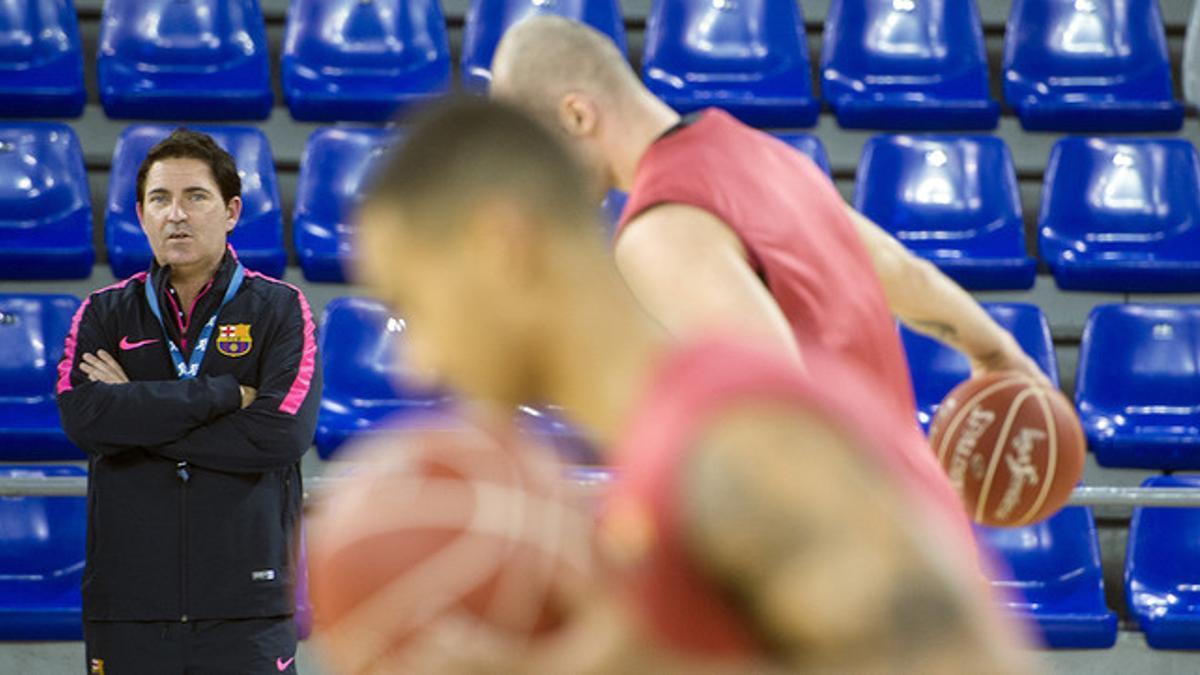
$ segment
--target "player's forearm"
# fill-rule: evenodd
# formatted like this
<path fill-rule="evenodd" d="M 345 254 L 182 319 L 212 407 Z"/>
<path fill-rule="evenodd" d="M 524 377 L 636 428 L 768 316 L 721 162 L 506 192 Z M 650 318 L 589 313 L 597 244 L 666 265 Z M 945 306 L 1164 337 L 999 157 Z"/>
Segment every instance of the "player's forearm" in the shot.
<path fill-rule="evenodd" d="M 931 264 L 913 256 L 904 289 L 894 300 L 889 291 L 889 303 L 894 314 L 910 328 L 939 340 L 960 351 L 976 361 L 987 362 L 1013 348 L 1013 339 L 1009 333 L 999 326 L 970 295 Z"/>
<path fill-rule="evenodd" d="M 884 290 L 890 311 L 910 328 L 935 338 L 964 353 L 975 361 L 986 362 L 1014 348 L 1013 338 L 997 324 L 968 293 L 931 263 L 913 254 L 893 237 L 857 211 L 846 207 L 871 258 L 874 268 Z"/>

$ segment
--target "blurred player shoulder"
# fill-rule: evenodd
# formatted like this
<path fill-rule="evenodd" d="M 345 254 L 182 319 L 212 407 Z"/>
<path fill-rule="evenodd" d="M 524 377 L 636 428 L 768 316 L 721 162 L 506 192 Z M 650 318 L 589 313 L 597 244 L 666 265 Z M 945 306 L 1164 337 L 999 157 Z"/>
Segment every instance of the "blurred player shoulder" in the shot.
<path fill-rule="evenodd" d="M 1009 632 L 993 620 L 987 596 L 935 524 L 927 521 L 854 437 L 827 417 L 779 403 L 732 406 L 710 421 L 692 444 L 688 462 L 680 469 L 679 498 L 681 536 L 700 567 L 749 618 L 751 631 L 771 655 L 804 672 L 1016 673 L 1030 672 Z"/>

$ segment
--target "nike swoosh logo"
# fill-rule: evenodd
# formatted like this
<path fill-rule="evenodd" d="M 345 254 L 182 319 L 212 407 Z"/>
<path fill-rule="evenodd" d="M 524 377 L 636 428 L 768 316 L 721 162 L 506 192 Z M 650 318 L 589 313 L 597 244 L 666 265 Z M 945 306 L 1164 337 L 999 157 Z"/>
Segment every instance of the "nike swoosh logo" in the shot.
<path fill-rule="evenodd" d="M 154 343 L 158 342 L 158 339 L 151 339 L 141 340 L 134 342 L 130 342 L 128 335 L 122 338 L 119 344 L 120 349 L 126 351 L 131 350 Z"/>
<path fill-rule="evenodd" d="M 290 665 L 294 662 L 296 656 L 294 656 L 284 661 L 281 657 L 276 659 L 276 666 L 278 671 L 282 672 L 287 670 Z"/>

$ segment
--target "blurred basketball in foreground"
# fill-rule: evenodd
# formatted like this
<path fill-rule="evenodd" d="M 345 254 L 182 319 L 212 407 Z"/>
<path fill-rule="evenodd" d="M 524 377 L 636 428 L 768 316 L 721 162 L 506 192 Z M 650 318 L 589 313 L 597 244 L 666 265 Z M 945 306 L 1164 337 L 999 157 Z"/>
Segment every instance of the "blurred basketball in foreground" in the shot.
<path fill-rule="evenodd" d="M 491 641 L 517 646 L 553 630 L 564 620 L 557 591 L 587 574 L 590 561 L 590 519 L 551 455 L 525 437 L 499 438 L 483 430 L 463 425 L 462 430 L 398 432 L 376 435 L 356 455 L 351 474 L 324 497 L 310 526 L 309 566 L 316 635 L 336 673 L 434 672 L 435 651 Z"/>
<path fill-rule="evenodd" d="M 1005 373 L 972 378 L 956 387 L 942 403 L 931 425 L 930 444 L 974 521 L 988 526 L 1019 526 L 1044 520 L 1062 508 L 1082 475 L 1086 443 L 1073 406 L 1059 391 L 1040 385 L 1024 375 Z"/>

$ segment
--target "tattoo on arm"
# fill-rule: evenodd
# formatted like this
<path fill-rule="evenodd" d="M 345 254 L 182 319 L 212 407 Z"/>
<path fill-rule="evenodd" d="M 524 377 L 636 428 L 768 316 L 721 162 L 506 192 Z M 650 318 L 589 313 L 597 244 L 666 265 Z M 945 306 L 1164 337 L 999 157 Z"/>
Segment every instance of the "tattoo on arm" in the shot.
<path fill-rule="evenodd" d="M 779 414 L 748 413 L 701 439 L 682 478 L 685 541 L 713 585 L 726 595 L 731 610 L 741 614 L 767 649 L 787 667 L 862 673 L 883 665 L 886 672 L 944 672 L 979 670 L 980 654 L 989 652 L 969 610 L 972 600 L 922 550 L 937 546 L 937 537 L 905 523 L 903 503 L 891 496 L 888 484 L 861 460 L 860 450 L 822 422 L 789 413 L 781 424 Z"/>

